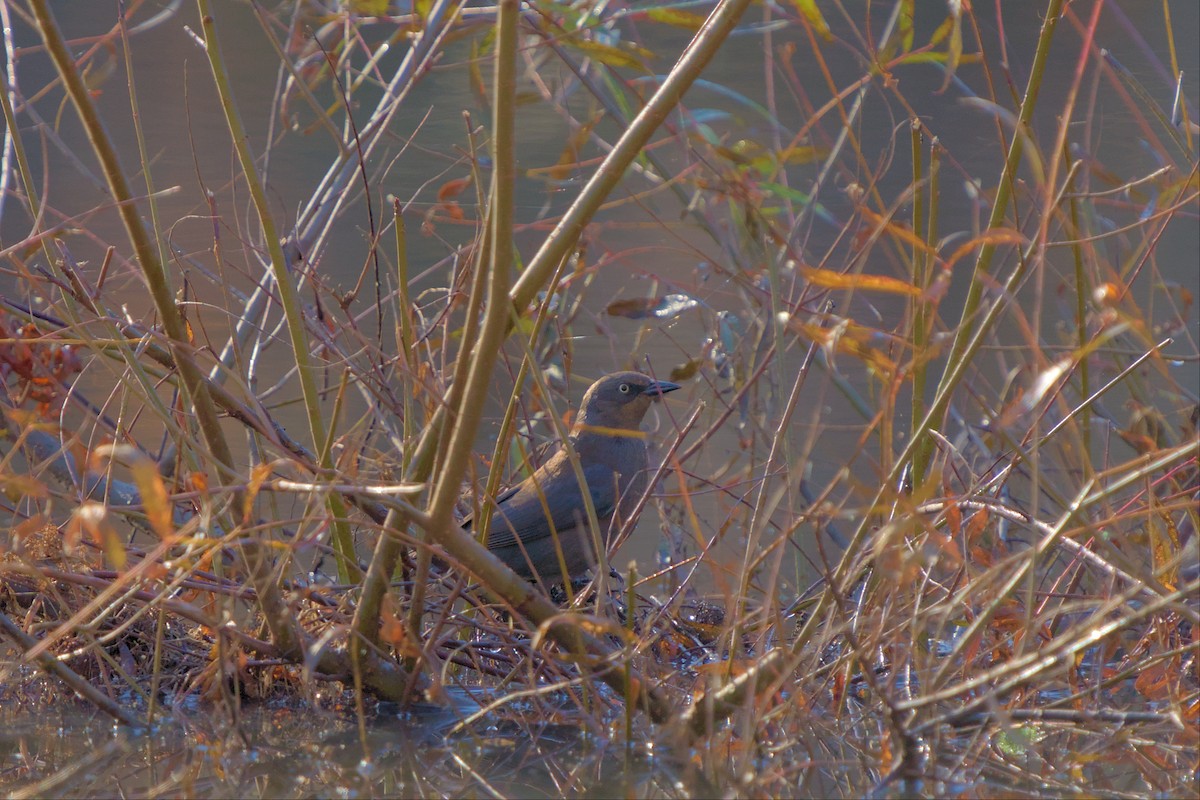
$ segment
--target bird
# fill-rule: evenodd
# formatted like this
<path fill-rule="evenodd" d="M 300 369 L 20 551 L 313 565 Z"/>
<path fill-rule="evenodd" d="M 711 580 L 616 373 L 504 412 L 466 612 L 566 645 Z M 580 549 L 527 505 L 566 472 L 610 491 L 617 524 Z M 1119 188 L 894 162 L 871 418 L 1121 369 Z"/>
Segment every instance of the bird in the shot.
<path fill-rule="evenodd" d="M 586 505 L 565 445 L 525 480 L 497 496 L 486 534 L 486 547 L 524 579 L 550 584 L 565 583 L 581 576 L 596 564 Z M 640 425 L 651 404 L 681 386 L 672 382 L 655 380 L 639 372 L 625 371 L 603 375 L 586 390 L 569 436 L 571 448 L 576 452 L 604 542 L 608 543 L 618 527 L 628 519 L 646 489 L 649 480 L 646 442 Z M 472 517 L 463 521 L 464 529 L 472 528 Z"/>

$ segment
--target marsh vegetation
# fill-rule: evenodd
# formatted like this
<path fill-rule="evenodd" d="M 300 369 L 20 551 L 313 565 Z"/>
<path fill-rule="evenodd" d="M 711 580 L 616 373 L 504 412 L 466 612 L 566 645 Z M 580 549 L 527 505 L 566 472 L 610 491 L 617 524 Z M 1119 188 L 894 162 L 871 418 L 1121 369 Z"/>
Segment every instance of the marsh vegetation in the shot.
<path fill-rule="evenodd" d="M 1095 2 L 481 3 L 344 0 L 90 4 L 0 2 L 6 58 L 0 221 L 0 486 L 0 753 L 0 785 L 9 795 L 596 796 L 1195 795 L 1200 774 L 1198 325 L 1200 12 L 1193 2 Z M 551 588 L 514 575 L 460 526 L 557 451 L 585 388 L 603 374 L 630 368 L 682 385 L 645 418 L 654 480 L 590 581 Z"/>

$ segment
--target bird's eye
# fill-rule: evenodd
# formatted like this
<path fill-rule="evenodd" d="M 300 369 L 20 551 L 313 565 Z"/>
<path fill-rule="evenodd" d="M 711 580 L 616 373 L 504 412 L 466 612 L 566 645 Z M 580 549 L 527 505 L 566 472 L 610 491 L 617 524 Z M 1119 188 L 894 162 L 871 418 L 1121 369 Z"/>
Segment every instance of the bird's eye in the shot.
<path fill-rule="evenodd" d="M 628 394 L 631 390 L 630 384 L 625 383 L 619 384 L 619 391 L 624 394 Z"/>

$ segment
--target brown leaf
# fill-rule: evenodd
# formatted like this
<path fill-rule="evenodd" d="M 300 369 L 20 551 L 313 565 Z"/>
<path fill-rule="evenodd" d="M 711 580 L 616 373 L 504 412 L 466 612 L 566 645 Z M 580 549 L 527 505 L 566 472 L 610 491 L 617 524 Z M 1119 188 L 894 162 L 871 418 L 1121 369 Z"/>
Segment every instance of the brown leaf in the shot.
<path fill-rule="evenodd" d="M 700 302 L 685 294 L 674 293 L 655 298 L 631 298 L 614 301 L 605 308 L 607 315 L 634 319 L 654 318 L 659 319 L 670 319 L 698 306 Z"/>

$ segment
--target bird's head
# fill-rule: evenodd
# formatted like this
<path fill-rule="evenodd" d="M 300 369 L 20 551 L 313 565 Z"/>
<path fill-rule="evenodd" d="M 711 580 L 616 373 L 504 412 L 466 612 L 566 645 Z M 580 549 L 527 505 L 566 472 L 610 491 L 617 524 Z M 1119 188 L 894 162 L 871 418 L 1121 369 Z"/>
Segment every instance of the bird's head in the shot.
<path fill-rule="evenodd" d="M 585 393 L 576 423 L 576 430 L 586 429 L 601 433 L 606 429 L 629 430 L 638 430 L 650 404 L 666 394 L 681 387 L 677 384 L 666 381 L 657 381 L 641 373 L 629 371 L 609 374 L 596 381 Z"/>

